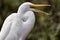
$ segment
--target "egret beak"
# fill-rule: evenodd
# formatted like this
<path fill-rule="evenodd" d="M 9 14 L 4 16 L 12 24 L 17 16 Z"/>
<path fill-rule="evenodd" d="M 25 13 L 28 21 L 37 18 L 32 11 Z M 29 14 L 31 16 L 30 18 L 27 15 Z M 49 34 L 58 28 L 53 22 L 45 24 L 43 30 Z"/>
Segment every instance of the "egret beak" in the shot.
<path fill-rule="evenodd" d="M 48 15 L 48 13 L 41 10 L 35 8 L 31 8 L 32 10 L 36 12 L 40 12 Z M 46 6 L 51 6 L 47 4 L 34 4 L 31 6 L 35 7 Z"/>

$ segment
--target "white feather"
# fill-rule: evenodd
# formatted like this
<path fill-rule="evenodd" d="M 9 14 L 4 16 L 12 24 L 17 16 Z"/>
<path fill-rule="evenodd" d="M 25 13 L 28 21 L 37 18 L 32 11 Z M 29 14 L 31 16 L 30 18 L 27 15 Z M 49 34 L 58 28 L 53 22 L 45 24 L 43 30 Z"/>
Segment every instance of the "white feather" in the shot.
<path fill-rule="evenodd" d="M 34 25 L 35 21 L 35 17 L 33 12 L 31 11 L 30 7 L 31 3 L 27 2 L 28 3 L 23 3 L 19 8 L 17 13 L 13 13 L 6 18 L 6 20 L 5 20 L 0 33 L 0 40 L 25 40 L 25 39 L 29 33 L 32 29 Z"/>

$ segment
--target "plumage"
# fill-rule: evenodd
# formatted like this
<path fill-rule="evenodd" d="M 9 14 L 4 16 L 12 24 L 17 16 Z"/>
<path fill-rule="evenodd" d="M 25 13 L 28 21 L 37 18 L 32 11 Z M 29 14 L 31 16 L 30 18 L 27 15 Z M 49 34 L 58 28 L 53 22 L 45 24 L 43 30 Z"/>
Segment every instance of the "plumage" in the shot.
<path fill-rule="evenodd" d="M 33 11 L 30 7 L 30 6 L 34 6 L 34 5 L 35 4 L 33 4 L 29 2 L 26 2 L 24 3 L 20 6 L 19 7 L 17 13 L 13 13 L 6 18 L 3 24 L 0 34 L 0 40 L 25 40 L 25 39 L 32 29 L 34 25 L 35 21 L 35 16 Z M 35 5 L 35 6 L 41 6 L 39 5 Z M 44 5 L 42 6 L 46 6 L 48 5 Z M 36 10 L 35 9 L 35 11 L 36 11 Z M 38 12 L 38 11 L 37 10 L 37 12 Z"/>

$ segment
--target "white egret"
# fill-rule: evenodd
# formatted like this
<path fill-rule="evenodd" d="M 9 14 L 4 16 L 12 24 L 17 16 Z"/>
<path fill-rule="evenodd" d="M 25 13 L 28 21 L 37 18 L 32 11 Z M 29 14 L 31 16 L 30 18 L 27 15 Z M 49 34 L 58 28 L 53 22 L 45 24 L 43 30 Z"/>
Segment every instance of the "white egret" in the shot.
<path fill-rule="evenodd" d="M 47 14 L 49 13 L 47 13 L 37 9 L 31 8 L 31 6 L 35 7 L 40 6 L 51 6 L 47 4 L 35 4 L 28 2 L 26 2 L 24 3 L 20 6 L 19 7 L 17 13 L 13 13 L 6 18 L 6 20 L 5 20 L 0 33 L 0 40 L 25 40 L 26 37 L 29 33 L 33 27 L 35 22 L 35 16 L 33 12 L 33 11 L 40 12 Z"/>

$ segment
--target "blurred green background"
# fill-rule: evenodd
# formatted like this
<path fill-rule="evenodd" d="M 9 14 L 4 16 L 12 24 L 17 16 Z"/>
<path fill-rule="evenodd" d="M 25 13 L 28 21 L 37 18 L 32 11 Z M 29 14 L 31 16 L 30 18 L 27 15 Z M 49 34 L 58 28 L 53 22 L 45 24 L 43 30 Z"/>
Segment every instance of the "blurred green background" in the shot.
<path fill-rule="evenodd" d="M 41 4 L 44 3 L 52 5 L 49 7 L 40 7 L 38 8 L 44 11 L 49 13 L 51 15 L 47 15 L 39 13 L 35 13 L 36 20 L 35 25 L 31 32 L 27 37 L 26 40 L 60 40 L 60 0 L 0 0 L 0 30 L 1 28 L 3 23 L 7 16 L 8 16 L 12 13 L 13 13 L 17 12 L 18 8 L 22 3 L 30 1 L 28 2 L 30 2 L 39 4 L 37 3 Z"/>

